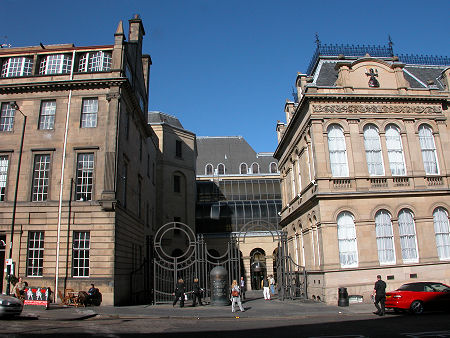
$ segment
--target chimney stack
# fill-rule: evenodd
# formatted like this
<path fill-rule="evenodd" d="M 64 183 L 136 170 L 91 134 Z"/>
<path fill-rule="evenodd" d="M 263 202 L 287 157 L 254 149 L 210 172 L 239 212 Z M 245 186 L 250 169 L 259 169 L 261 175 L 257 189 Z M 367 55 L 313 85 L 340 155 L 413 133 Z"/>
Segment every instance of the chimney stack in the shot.
<path fill-rule="evenodd" d="M 128 41 L 131 42 L 142 42 L 143 37 L 145 34 L 144 28 L 142 22 L 139 15 L 135 14 L 134 18 L 129 20 L 129 37 Z"/>

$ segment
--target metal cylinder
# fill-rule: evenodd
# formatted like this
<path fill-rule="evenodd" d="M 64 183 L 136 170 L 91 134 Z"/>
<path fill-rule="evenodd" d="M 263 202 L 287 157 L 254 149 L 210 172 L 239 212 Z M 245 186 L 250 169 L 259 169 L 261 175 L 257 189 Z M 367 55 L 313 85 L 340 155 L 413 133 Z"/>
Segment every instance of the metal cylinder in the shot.
<path fill-rule="evenodd" d="M 217 266 L 211 270 L 210 274 L 211 286 L 211 305 L 216 306 L 225 306 L 230 304 L 229 296 L 228 277 L 228 273 L 226 269 L 221 266 Z"/>
<path fill-rule="evenodd" d="M 340 287 L 338 290 L 338 306 L 344 307 L 345 306 L 349 306 L 349 299 L 347 291 L 347 288 L 343 287 Z"/>

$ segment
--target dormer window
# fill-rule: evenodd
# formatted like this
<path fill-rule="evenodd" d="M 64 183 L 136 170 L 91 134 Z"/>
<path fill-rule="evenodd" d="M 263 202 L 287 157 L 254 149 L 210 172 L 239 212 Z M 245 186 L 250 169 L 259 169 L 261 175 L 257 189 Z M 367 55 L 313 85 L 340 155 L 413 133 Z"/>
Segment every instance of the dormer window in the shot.
<path fill-rule="evenodd" d="M 41 60 L 39 73 L 40 75 L 61 74 L 69 73 L 71 69 L 72 63 L 72 59 L 71 55 L 59 54 L 51 54 L 53 55 L 44 56 Z"/>
<path fill-rule="evenodd" d="M 98 52 L 90 52 L 82 54 L 79 60 L 79 65 L 78 72 L 102 72 L 110 71 L 112 62 L 112 57 L 110 52 L 96 51 Z"/>
<path fill-rule="evenodd" d="M 1 73 L 2 78 L 10 77 L 14 77 L 27 76 L 31 75 L 32 71 L 33 58 L 29 57 L 12 57 L 7 59 L 3 63 Z"/>

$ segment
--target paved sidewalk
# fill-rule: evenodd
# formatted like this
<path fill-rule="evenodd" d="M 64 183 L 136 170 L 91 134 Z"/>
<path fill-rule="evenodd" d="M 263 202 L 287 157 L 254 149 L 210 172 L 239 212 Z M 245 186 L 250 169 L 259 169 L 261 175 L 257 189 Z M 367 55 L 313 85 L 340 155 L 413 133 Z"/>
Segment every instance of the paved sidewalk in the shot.
<path fill-rule="evenodd" d="M 258 297 L 246 300 L 243 304 L 245 312 L 231 312 L 231 306 L 214 306 L 208 305 L 193 307 L 189 301 L 183 309 L 178 306 L 174 307 L 170 304 L 150 305 L 140 305 L 119 307 L 109 306 L 90 307 L 84 308 L 64 307 L 53 303 L 47 311 L 41 307 L 26 306 L 21 317 L 31 318 L 35 318 L 43 320 L 80 320 L 92 318 L 98 319 L 109 318 L 182 318 L 186 319 L 231 318 L 238 316 L 241 318 L 256 318 L 261 319 L 268 318 L 295 318 L 325 316 L 340 314 L 350 316 L 357 314 L 371 314 L 375 309 L 373 304 L 358 303 L 345 307 L 332 306 L 321 303 L 308 300 L 304 301 L 297 300 L 293 301 L 280 301 L 275 299 L 268 301 Z"/>

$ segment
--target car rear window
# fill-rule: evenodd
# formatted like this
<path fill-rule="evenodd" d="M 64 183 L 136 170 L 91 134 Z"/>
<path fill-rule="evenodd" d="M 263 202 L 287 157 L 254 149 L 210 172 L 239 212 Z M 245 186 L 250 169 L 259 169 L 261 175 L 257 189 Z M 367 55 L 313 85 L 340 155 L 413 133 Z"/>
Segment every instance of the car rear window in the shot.
<path fill-rule="evenodd" d="M 440 292 L 450 292 L 450 288 L 443 284 L 439 283 L 431 283 L 430 285 L 435 291 Z"/>

